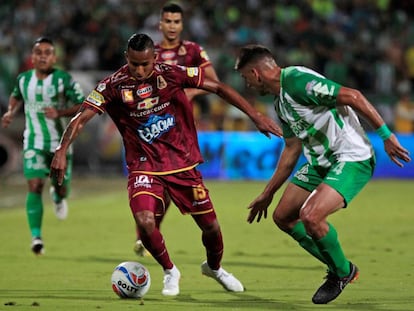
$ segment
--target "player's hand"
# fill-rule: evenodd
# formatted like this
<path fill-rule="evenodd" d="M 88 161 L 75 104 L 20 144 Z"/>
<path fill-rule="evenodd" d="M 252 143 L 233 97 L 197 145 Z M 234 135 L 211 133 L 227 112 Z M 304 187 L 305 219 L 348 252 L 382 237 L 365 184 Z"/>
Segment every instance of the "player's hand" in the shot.
<path fill-rule="evenodd" d="M 51 119 L 55 119 L 59 117 L 58 111 L 55 108 L 51 107 L 45 107 L 43 110 L 45 114 L 46 117 Z"/>
<path fill-rule="evenodd" d="M 58 185 L 62 185 L 63 183 L 64 176 L 66 169 L 67 162 L 66 159 L 66 155 L 64 152 L 57 150 L 52 160 L 50 167 L 50 178 L 55 179 L 57 180 Z"/>
<path fill-rule="evenodd" d="M 262 217 L 267 218 L 267 209 L 270 204 L 271 204 L 273 197 L 271 196 L 266 195 L 262 193 L 262 194 L 257 197 L 248 207 L 250 210 L 247 220 L 251 224 L 255 219 L 257 216 L 257 222 L 261 222 L 260 221 Z"/>
<path fill-rule="evenodd" d="M 282 130 L 276 123 L 273 119 L 260 113 L 259 113 L 256 120 L 254 120 L 256 126 L 260 132 L 261 132 L 269 138 L 270 138 L 270 133 L 276 136 L 281 137 L 283 133 Z"/>
<path fill-rule="evenodd" d="M 7 128 L 9 126 L 13 119 L 13 114 L 9 111 L 7 111 L 3 116 L 1 122 L 2 120 L 2 126 L 3 128 Z"/>
<path fill-rule="evenodd" d="M 410 162 L 411 160 L 408 150 L 401 146 L 397 138 L 393 133 L 389 138 L 384 141 L 384 148 L 386 152 L 390 158 L 394 163 L 400 167 L 403 167 L 403 163 L 402 163 L 398 160 L 401 160 L 405 162 Z"/>

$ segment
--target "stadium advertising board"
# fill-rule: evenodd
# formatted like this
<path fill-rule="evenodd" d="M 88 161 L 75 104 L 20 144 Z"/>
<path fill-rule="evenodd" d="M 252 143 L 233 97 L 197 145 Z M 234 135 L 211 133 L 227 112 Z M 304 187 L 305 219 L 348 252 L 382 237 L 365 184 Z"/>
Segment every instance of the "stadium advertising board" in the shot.
<path fill-rule="evenodd" d="M 205 161 L 199 168 L 202 172 L 205 178 L 216 179 L 241 179 L 266 180 L 270 178 L 273 173 L 275 167 L 283 148 L 283 140 L 273 137 L 270 139 L 258 132 L 199 132 L 199 142 Z M 377 166 L 374 174 L 374 178 L 414 178 L 414 162 L 404 163 L 404 169 L 400 168 L 391 161 L 386 153 L 385 153 L 381 139 L 374 133 L 368 135 L 372 143 L 375 150 L 377 162 Z M 402 145 L 410 150 L 411 155 L 414 155 L 414 135 L 403 135 L 399 134 L 398 137 Z M 305 161 L 303 155 L 299 161 L 299 165 Z"/>

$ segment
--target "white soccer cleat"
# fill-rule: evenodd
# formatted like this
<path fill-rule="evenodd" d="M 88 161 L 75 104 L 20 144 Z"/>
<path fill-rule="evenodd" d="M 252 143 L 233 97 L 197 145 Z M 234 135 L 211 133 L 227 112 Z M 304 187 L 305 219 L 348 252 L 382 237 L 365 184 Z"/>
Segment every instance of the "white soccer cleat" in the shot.
<path fill-rule="evenodd" d="M 172 269 L 168 269 L 164 270 L 164 281 L 163 279 L 164 286 L 162 290 L 162 295 L 167 296 L 175 296 L 179 294 L 179 282 L 181 274 L 180 273 L 176 266 L 174 265 Z"/>
<path fill-rule="evenodd" d="M 221 267 L 217 270 L 213 270 L 209 267 L 207 262 L 206 261 L 202 263 L 201 268 L 202 274 L 206 276 L 210 277 L 214 279 L 220 284 L 228 291 L 235 292 L 242 292 L 245 290 L 244 287 L 240 281 L 231 274 L 226 271 L 222 268 Z"/>
<path fill-rule="evenodd" d="M 68 212 L 68 205 L 66 200 L 64 199 L 62 199 L 62 201 L 58 203 L 54 202 L 55 208 L 55 213 L 56 217 L 60 220 L 64 220 L 67 218 Z"/>
<path fill-rule="evenodd" d="M 59 202 L 55 202 L 56 195 L 54 186 L 51 186 L 50 189 L 50 193 L 52 200 L 54 204 L 54 210 L 56 217 L 60 220 L 64 220 L 67 218 L 68 214 L 68 205 L 66 199 L 63 199 Z"/>

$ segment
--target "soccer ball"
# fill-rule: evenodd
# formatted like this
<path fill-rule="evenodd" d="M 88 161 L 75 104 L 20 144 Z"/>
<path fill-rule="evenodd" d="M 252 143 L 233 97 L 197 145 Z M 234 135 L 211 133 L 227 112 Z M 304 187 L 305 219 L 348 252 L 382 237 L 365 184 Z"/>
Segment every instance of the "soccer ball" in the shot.
<path fill-rule="evenodd" d="M 114 270 L 111 277 L 112 287 L 113 291 L 121 298 L 141 298 L 147 293 L 149 289 L 151 284 L 151 280 L 149 271 L 141 263 L 129 261 L 120 263 Z"/>

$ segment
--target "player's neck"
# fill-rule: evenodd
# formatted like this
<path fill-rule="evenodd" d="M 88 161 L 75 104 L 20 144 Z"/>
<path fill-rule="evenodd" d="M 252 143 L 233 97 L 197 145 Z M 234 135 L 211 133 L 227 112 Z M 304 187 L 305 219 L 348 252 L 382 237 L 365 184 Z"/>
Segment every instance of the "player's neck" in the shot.
<path fill-rule="evenodd" d="M 45 79 L 52 73 L 53 69 L 51 69 L 46 71 L 42 70 L 35 70 L 36 77 L 40 80 L 44 80 Z"/>
<path fill-rule="evenodd" d="M 169 40 L 164 38 L 161 43 L 161 47 L 165 49 L 172 49 L 180 45 L 181 41 L 180 38 L 175 39 L 173 40 Z"/>

